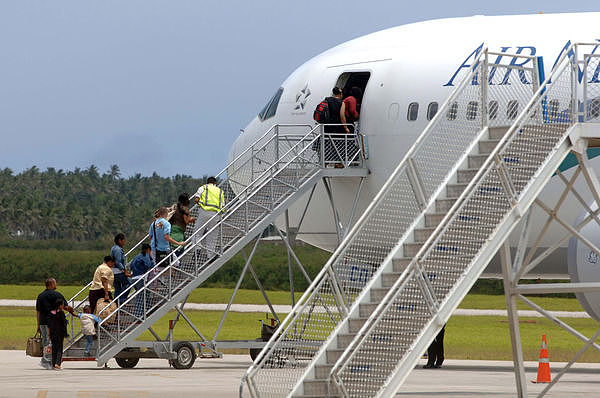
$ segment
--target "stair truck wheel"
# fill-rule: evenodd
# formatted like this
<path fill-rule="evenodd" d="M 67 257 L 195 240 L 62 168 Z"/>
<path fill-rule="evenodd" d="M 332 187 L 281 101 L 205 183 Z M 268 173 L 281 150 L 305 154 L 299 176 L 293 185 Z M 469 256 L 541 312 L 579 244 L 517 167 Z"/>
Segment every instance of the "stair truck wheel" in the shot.
<path fill-rule="evenodd" d="M 250 348 L 249 351 L 250 357 L 254 362 L 262 350 L 262 348 Z M 256 341 L 263 341 L 262 338 L 257 338 Z"/>
<path fill-rule="evenodd" d="M 118 365 L 122 368 L 133 368 L 138 364 L 139 360 L 139 358 L 121 358 L 117 357 L 115 359 Z"/>
<path fill-rule="evenodd" d="M 188 369 L 192 367 L 195 361 L 196 357 L 196 353 L 195 349 L 191 343 L 187 342 L 179 342 L 174 345 L 174 351 L 176 354 L 176 358 L 172 360 L 172 364 L 174 368 L 179 369 Z"/>

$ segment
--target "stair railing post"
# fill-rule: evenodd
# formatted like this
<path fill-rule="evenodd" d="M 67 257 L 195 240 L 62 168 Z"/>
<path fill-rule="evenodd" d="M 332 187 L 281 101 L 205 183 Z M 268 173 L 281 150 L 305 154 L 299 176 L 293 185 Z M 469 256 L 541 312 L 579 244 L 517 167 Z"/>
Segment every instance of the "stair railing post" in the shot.
<path fill-rule="evenodd" d="M 254 172 L 255 174 L 254 167 L 254 157 L 255 159 L 254 152 L 254 145 L 252 145 L 250 153 L 250 170 L 251 174 L 250 177 L 250 181 L 253 181 L 254 179 Z M 229 177 L 229 172 L 228 175 Z"/>
<path fill-rule="evenodd" d="M 320 141 L 320 162 L 321 168 L 325 168 L 325 148 L 324 125 L 320 123 L 319 127 L 319 131 L 320 135 L 319 139 Z"/>
<path fill-rule="evenodd" d="M 578 92 L 577 88 L 578 84 L 578 48 L 576 44 L 572 48 L 572 56 L 570 61 L 571 67 L 571 119 L 572 123 L 576 123 L 578 120 L 579 109 L 578 104 Z"/>
<path fill-rule="evenodd" d="M 147 289 L 148 291 L 147 277 L 144 278 L 143 287 L 143 312 L 142 317 L 143 321 L 145 321 L 147 316 Z"/>
<path fill-rule="evenodd" d="M 172 272 L 173 264 L 172 259 L 173 253 L 169 258 L 169 278 L 168 291 L 168 295 L 169 301 L 172 297 L 173 284 L 172 281 Z"/>
<path fill-rule="evenodd" d="M 514 284 L 514 280 L 512 279 L 513 271 L 509 268 L 511 263 L 510 256 L 510 248 L 506 241 L 500 249 L 506 305 L 507 309 L 510 334 L 512 345 L 512 350 L 517 392 L 519 398 L 523 398 L 527 396 L 527 383 L 525 377 L 525 371 L 523 359 L 522 345 L 520 335 L 518 316 L 515 297 L 513 289 Z"/>
<path fill-rule="evenodd" d="M 280 154 L 279 147 L 279 125 L 276 125 L 275 128 L 275 159 L 274 161 L 276 165 L 276 169 L 279 162 L 279 152 Z"/>
<path fill-rule="evenodd" d="M 220 214 L 218 215 L 219 219 L 219 231 L 218 229 L 220 243 L 218 251 L 216 249 L 214 255 L 220 254 L 221 256 L 223 253 L 223 228 L 222 215 Z"/>
<path fill-rule="evenodd" d="M 588 65 L 591 60 L 591 55 L 587 54 L 584 57 L 583 70 L 584 68 L 583 74 L 584 72 L 583 79 L 583 110 L 582 108 L 583 116 L 583 122 L 587 122 L 588 114 L 587 110 L 589 105 L 587 100 L 588 96 Z"/>
<path fill-rule="evenodd" d="M 290 229 L 289 216 L 289 212 L 287 208 L 285 211 L 285 219 L 286 237 L 288 244 L 286 246 L 288 265 L 288 274 L 290 286 L 291 302 L 292 307 L 296 306 L 295 305 L 294 277 L 292 265 L 292 260 L 289 248 L 292 246 L 293 242 L 291 235 Z"/>
<path fill-rule="evenodd" d="M 483 60 L 480 65 L 481 70 L 480 77 L 480 98 L 482 115 L 481 122 L 481 127 L 482 129 L 489 125 L 488 102 L 488 78 L 489 80 L 488 73 L 489 69 L 488 48 L 486 48 L 484 54 Z"/>

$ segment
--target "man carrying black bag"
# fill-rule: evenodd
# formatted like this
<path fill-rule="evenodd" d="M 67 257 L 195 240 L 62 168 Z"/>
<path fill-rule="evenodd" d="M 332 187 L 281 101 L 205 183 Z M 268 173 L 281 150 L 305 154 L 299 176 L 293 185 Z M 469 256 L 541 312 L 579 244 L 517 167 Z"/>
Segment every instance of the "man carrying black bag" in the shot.
<path fill-rule="evenodd" d="M 333 96 L 325 98 L 317 107 L 313 115 L 314 120 L 321 124 L 341 124 L 341 120 L 342 94 L 342 90 L 335 86 L 332 91 Z M 326 125 L 324 128 L 325 151 L 324 156 L 325 164 L 341 161 L 340 160 L 333 144 L 334 140 L 340 135 L 344 135 L 344 127 L 339 125 L 337 126 Z M 313 145 L 312 149 L 318 153 L 319 159 L 321 158 L 321 140 L 317 140 Z"/>
<path fill-rule="evenodd" d="M 52 369 L 52 354 L 48 323 L 50 319 L 50 313 L 55 307 L 58 300 L 63 300 L 65 310 L 73 314 L 73 308 L 67 305 L 67 302 L 62 294 L 56 291 L 57 283 L 54 278 L 47 278 L 45 282 L 46 290 L 39 294 L 36 301 L 37 323 L 37 332 L 41 334 L 42 339 L 43 355 L 40 362 L 40 366 L 46 369 Z"/>

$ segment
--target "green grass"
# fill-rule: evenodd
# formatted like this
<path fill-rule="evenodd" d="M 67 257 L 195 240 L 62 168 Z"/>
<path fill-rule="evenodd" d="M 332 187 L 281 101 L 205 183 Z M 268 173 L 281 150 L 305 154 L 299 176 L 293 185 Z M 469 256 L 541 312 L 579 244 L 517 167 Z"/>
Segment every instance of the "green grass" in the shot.
<path fill-rule="evenodd" d="M 470 309 L 506 309 L 505 297 L 501 295 L 468 294 L 463 300 L 459 306 L 459 308 Z M 532 301 L 546 309 L 552 311 L 583 311 L 583 309 L 576 298 L 539 297 L 527 297 Z M 521 310 L 531 310 L 531 308 L 519 300 L 517 300 L 517 307 Z"/>
<path fill-rule="evenodd" d="M 508 324 L 505 317 L 471 316 L 454 316 L 448 322 L 444 341 L 445 353 L 446 358 L 463 359 L 512 360 L 512 355 Z M 584 344 L 584 343 L 557 326 L 552 321 L 542 318 L 520 318 L 520 329 L 524 359 L 530 361 L 537 361 L 539 357 L 542 334 L 546 334 L 548 345 L 550 361 L 569 361 Z M 590 338 L 598 329 L 598 323 L 590 319 L 572 318 L 574 319 L 562 319 L 567 323 Z M 600 352 L 589 348 L 581 358 L 579 362 L 600 362 Z"/>
<path fill-rule="evenodd" d="M 446 327 L 445 346 L 446 358 L 457 359 L 511 360 L 511 349 L 508 325 L 505 317 L 483 316 L 456 316 L 451 318 Z M 525 360 L 535 361 L 539 358 L 541 335 L 546 333 L 551 362 L 567 361 L 582 347 L 583 343 L 548 320 L 540 318 L 521 318 L 520 328 Z M 35 317 L 33 308 L 0 307 L 0 349 L 24 349 L 27 338 L 35 333 Z M 230 313 L 218 337 L 219 340 L 242 339 L 257 339 L 260 335 L 260 319 L 264 319 L 264 313 Z M 188 311 L 187 314 L 193 322 L 208 339 L 212 338 L 223 313 L 215 311 Z M 590 319 L 566 319 L 565 321 L 585 335 L 592 336 L 597 329 L 598 323 Z M 176 340 L 197 340 L 196 333 L 181 319 L 173 335 Z M 176 312 L 172 311 L 152 327 L 161 336 L 165 337 L 168 330 L 168 320 L 174 318 Z M 582 357 L 582 362 L 600 362 L 600 354 L 594 350 L 588 350 Z M 154 340 L 148 331 L 141 336 L 139 340 Z M 238 349 L 235 353 L 244 353 Z"/>
<path fill-rule="evenodd" d="M 234 289 L 226 288 L 198 288 L 192 292 L 188 302 L 195 303 L 227 303 Z M 38 294 L 45 289 L 44 287 L 27 285 L 0 285 L 0 299 L 35 300 Z M 265 301 L 260 291 L 247 289 L 240 289 L 237 294 L 234 303 L 241 304 L 264 304 Z M 268 291 L 267 295 L 273 304 L 291 304 L 291 299 L 290 293 L 285 291 Z M 83 287 L 81 286 L 58 286 L 58 289 L 68 300 Z M 297 300 L 301 297 L 302 292 L 296 292 L 295 296 Z"/>
<path fill-rule="evenodd" d="M 0 307 L 0 350 L 24 349 L 27 338 L 35 334 L 36 326 L 35 309 L 23 307 Z M 265 318 L 265 313 L 230 313 L 224 323 L 217 340 L 248 339 L 255 339 L 260 337 L 260 320 Z M 223 313 L 216 311 L 186 311 L 186 314 L 207 339 L 212 339 Z M 192 328 L 180 317 L 180 322 L 174 330 L 174 338 L 178 340 L 199 340 Z M 177 312 L 171 311 L 155 324 L 152 329 L 164 338 L 168 331 L 168 320 L 175 318 Z M 145 332 L 139 339 L 144 340 L 155 340 L 149 332 Z M 79 320 L 75 320 L 77 330 Z"/>
<path fill-rule="evenodd" d="M 7 307 L 0 307 L 0 349 L 6 350 L 9 349 L 24 349 L 26 344 L 26 339 L 36 333 L 36 315 L 35 308 Z"/>

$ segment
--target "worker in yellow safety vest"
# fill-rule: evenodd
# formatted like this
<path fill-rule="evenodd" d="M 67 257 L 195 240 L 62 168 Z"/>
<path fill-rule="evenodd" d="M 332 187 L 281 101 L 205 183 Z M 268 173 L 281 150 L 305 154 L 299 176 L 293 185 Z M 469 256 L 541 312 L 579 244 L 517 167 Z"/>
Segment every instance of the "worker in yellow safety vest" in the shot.
<path fill-rule="evenodd" d="M 208 260 L 219 254 L 215 251 L 217 241 L 219 234 L 219 229 L 217 226 L 220 220 L 220 215 L 225 205 L 223 192 L 216 184 L 217 181 L 215 177 L 209 177 L 206 184 L 201 186 L 194 195 L 195 201 L 200 207 L 199 213 L 194 226 L 194 241 L 196 244 L 196 250 L 205 248 Z M 201 230 L 200 232 L 195 232 Z"/>

